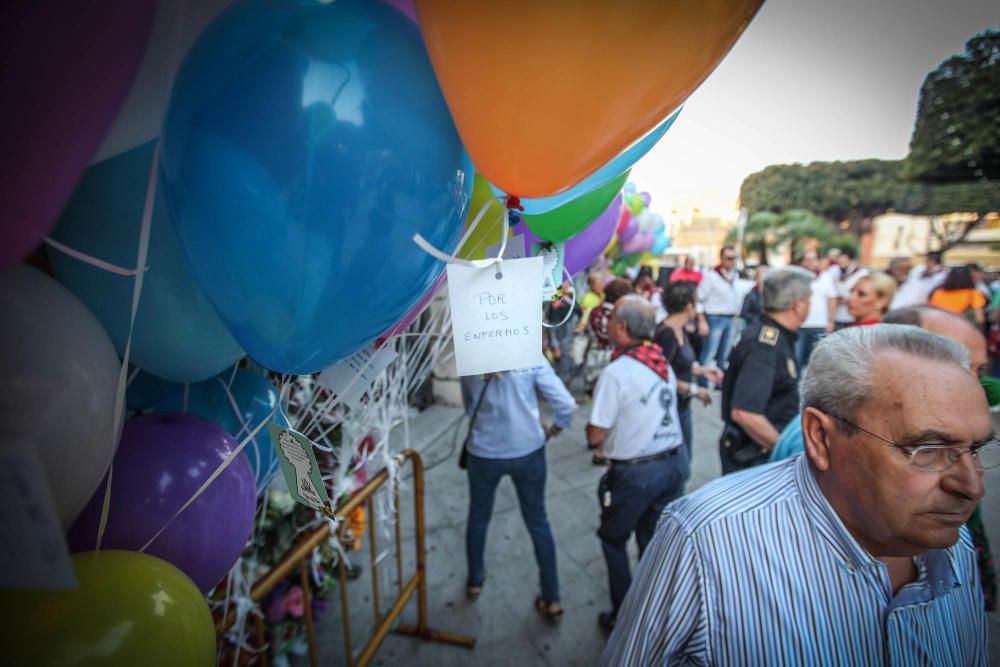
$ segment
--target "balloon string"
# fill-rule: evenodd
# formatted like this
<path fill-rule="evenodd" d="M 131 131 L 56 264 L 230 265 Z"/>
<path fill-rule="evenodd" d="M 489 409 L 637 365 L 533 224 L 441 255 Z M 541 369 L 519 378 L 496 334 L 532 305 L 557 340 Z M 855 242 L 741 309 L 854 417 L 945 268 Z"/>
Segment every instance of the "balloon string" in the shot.
<path fill-rule="evenodd" d="M 267 415 L 240 443 L 222 462 L 216 469 L 194 493 L 171 517 L 138 551 L 143 554 L 152 544 L 171 524 L 180 515 L 201 496 L 218 477 L 256 436 L 272 418 L 277 411 L 278 407 L 288 393 L 290 383 L 287 378 L 283 380 L 278 402 Z"/>
<path fill-rule="evenodd" d="M 140 228 L 135 275 L 128 333 L 123 353 L 116 394 L 113 422 L 117 430 L 123 417 L 126 389 L 128 381 L 128 366 L 136 316 L 143 286 L 144 270 L 139 269 L 146 266 L 154 202 L 157 185 L 159 142 L 157 142 L 152 158 L 142 219 Z M 111 478 L 111 465 L 106 483 L 104 503 L 98 526 L 97 542 L 95 550 L 99 551 L 102 543 L 110 509 Z M 115 438 L 120 438 L 121 432 L 117 431 Z"/>
<path fill-rule="evenodd" d="M 557 324 L 548 324 L 543 321 L 542 326 L 546 328 L 556 328 L 565 324 L 570 318 L 572 316 L 573 310 L 576 304 L 575 290 L 571 292 L 571 302 L 566 316 Z M 572 277 L 569 273 L 564 264 L 563 267 L 563 272 L 567 279 L 572 281 Z"/>
<path fill-rule="evenodd" d="M 424 237 L 418 233 L 413 236 L 414 242 L 427 253 L 439 260 L 444 262 L 457 264 L 471 268 L 481 269 L 496 265 L 498 272 L 502 272 L 502 258 L 507 246 L 509 230 L 509 210 L 505 205 L 503 213 L 502 224 L 501 244 L 497 257 L 478 260 L 469 260 L 458 257 L 454 254 L 448 254 L 434 247 Z M 484 203 L 456 247 L 461 248 L 481 222 L 486 213 L 496 200 L 492 198 Z"/>
<path fill-rule="evenodd" d="M 130 269 L 124 268 L 92 256 L 65 245 L 49 237 L 45 237 L 44 242 L 53 248 L 69 256 L 105 271 L 123 276 L 134 276 L 148 269 L 148 266 L 141 269 Z"/>
<path fill-rule="evenodd" d="M 249 424 L 244 418 L 240 408 L 229 386 L 226 382 L 217 376 L 216 379 L 222 387 L 230 407 L 236 419 L 241 427 L 235 437 L 240 438 L 250 430 Z M 259 476 L 262 459 L 261 451 L 255 438 L 252 443 L 255 456 L 254 475 L 256 480 Z"/>

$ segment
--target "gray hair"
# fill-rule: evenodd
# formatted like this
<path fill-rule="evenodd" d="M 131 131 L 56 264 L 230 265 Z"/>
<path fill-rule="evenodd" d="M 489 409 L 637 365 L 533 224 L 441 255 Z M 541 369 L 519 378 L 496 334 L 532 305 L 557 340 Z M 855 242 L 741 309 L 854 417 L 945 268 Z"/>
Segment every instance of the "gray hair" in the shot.
<path fill-rule="evenodd" d="M 805 269 L 795 266 L 788 266 L 771 271 L 764 277 L 761 287 L 763 309 L 767 312 L 778 312 L 788 310 L 797 301 L 809 296 L 811 283 L 815 276 Z"/>
<path fill-rule="evenodd" d="M 815 347 L 800 386 L 802 409 L 813 407 L 825 413 L 853 421 L 859 408 L 872 399 L 877 379 L 875 375 L 874 366 L 881 353 L 887 350 L 897 350 L 920 358 L 954 364 L 968 370 L 968 352 L 962 345 L 950 339 L 914 326 L 899 324 L 876 324 L 868 326 L 848 327 L 825 338 Z M 851 435 L 855 429 L 841 422 L 839 426 L 846 435 Z"/>
<path fill-rule="evenodd" d="M 629 294 L 620 298 L 618 302 L 618 316 L 626 325 L 627 332 L 632 339 L 650 340 L 654 337 L 656 324 L 656 310 L 654 306 L 641 296 L 634 294 Z"/>

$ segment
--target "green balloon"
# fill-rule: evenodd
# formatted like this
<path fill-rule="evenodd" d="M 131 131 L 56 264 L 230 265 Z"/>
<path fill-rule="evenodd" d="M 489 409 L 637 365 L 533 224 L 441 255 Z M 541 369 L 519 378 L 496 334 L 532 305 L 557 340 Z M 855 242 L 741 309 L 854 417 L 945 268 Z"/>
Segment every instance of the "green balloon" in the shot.
<path fill-rule="evenodd" d="M 620 191 L 628 177 L 630 170 L 626 170 L 623 174 L 606 184 L 553 210 L 543 214 L 522 216 L 529 229 L 538 237 L 551 242 L 566 241 L 579 233 L 605 211 Z"/>
<path fill-rule="evenodd" d="M 136 552 L 107 550 L 74 555 L 73 560 L 79 588 L 74 590 L 44 591 L 6 591 L 0 594 L 0 604 L 5 609 L 0 620 L 17 640 L 5 648 L 5 664 L 44 667 L 71 665 L 78 667 L 174 667 L 178 666 L 211 667 L 215 665 L 216 643 L 213 619 L 203 594 L 185 574 L 166 561 Z"/>

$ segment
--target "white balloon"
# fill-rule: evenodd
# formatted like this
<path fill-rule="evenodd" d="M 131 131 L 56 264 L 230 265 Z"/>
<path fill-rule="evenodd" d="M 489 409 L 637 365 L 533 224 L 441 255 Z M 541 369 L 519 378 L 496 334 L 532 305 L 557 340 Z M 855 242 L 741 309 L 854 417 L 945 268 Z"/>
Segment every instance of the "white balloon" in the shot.
<path fill-rule="evenodd" d="M 0 331 L 0 374 L 5 384 L 0 396 L 0 443 L 25 443 L 34 448 L 45 470 L 58 514 L 65 528 L 71 524 L 97 488 L 113 458 L 121 431 L 121 418 L 115 423 L 115 406 L 121 364 L 114 347 L 98 320 L 65 288 L 41 272 L 26 265 L 16 265 L 0 271 L 0 308 L 5 322 Z"/>

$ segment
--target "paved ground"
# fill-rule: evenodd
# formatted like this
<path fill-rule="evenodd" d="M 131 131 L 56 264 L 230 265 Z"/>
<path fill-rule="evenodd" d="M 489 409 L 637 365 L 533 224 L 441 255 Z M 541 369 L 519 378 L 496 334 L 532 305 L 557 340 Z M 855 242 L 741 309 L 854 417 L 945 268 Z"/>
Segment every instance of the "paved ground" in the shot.
<path fill-rule="evenodd" d="M 474 651 L 390 634 L 373 661 L 378 665 L 461 665 L 562 666 L 595 664 L 606 641 L 596 625 L 596 613 L 609 607 L 605 568 L 596 529 L 598 525 L 596 486 L 602 469 L 592 466 L 583 435 L 590 406 L 580 406 L 571 428 L 548 444 L 548 509 L 557 544 L 559 571 L 565 615 L 558 625 L 548 624 L 531 606 L 538 584 L 530 539 L 518 512 L 514 488 L 508 479 L 501 483 L 487 543 L 486 565 L 488 574 L 483 593 L 475 603 L 465 599 L 464 529 L 468 495 L 465 474 L 457 468 L 455 444 L 464 436 L 465 424 L 459 409 L 435 405 L 410 420 L 411 444 L 422 452 L 427 465 L 426 494 L 428 601 L 431 628 L 477 637 Z M 715 449 L 720 426 L 717 403 L 707 408 L 695 406 L 695 442 L 693 468 L 689 491 L 719 476 L 719 463 Z M 372 590 L 365 546 L 365 575 L 348 586 L 352 605 L 352 644 L 356 655 L 372 628 Z M 321 664 L 344 664 L 344 640 L 340 622 L 338 590 L 333 588 L 330 610 L 322 619 L 320 645 Z M 993 545 L 1000 545 L 1000 473 L 994 473 L 984 510 Z M 395 587 L 395 565 L 389 553 L 377 568 L 383 592 L 388 580 Z M 412 551 L 412 521 L 408 500 L 404 500 L 404 550 Z M 1000 635 L 1000 615 L 991 615 L 991 635 Z M 414 623 L 416 605 L 410 602 L 402 621 Z M 991 664 L 1000 664 L 1000 646 L 991 646 Z M 380 550 L 390 544 L 389 534 L 379 537 Z M 407 556 L 406 573 L 412 572 L 413 557 Z M 383 595 L 383 614 L 392 599 Z"/>

